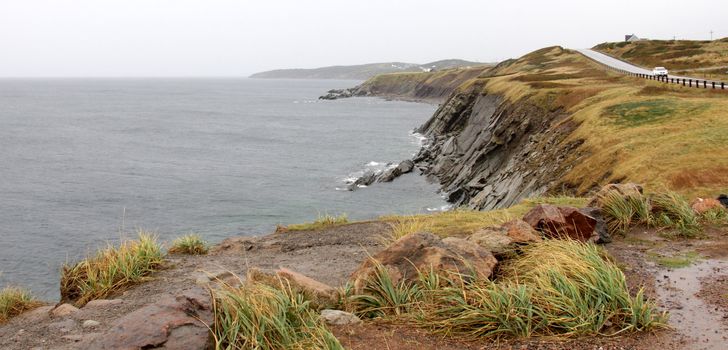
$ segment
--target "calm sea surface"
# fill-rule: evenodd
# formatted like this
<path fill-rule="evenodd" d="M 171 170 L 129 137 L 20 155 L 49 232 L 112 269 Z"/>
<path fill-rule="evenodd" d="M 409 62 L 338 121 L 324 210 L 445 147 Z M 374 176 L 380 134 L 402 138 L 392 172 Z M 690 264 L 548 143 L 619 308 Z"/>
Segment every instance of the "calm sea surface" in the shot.
<path fill-rule="evenodd" d="M 428 118 L 436 108 L 430 105 L 362 98 L 318 102 L 317 97 L 329 89 L 354 86 L 356 81 L 309 81 L 229 79 L 30 79 L 26 80 L 0 80 L 0 287 L 11 284 L 25 286 L 42 298 L 51 300 L 58 297 L 58 271 L 63 262 L 76 260 L 100 246 L 132 235 L 137 227 L 157 232 L 163 242 L 183 233 L 197 232 L 213 243 L 234 235 L 253 235 L 271 232 L 275 225 L 310 221 L 321 213 L 346 213 L 352 219 L 365 219 L 392 212 L 415 213 L 445 206 L 435 187 L 413 173 L 389 184 L 379 184 L 352 192 L 339 190 L 347 177 L 410 157 L 419 147 L 417 138 L 409 132 Z"/>

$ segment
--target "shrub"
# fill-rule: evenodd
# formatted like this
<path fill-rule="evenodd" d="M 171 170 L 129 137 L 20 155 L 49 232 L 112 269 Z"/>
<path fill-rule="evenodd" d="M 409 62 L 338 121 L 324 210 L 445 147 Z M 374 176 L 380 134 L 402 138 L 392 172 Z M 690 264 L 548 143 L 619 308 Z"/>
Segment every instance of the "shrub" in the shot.
<path fill-rule="evenodd" d="M 344 348 L 319 319 L 318 314 L 309 306 L 309 302 L 300 294 L 293 292 L 289 287 L 278 288 L 258 283 L 252 283 L 239 288 L 226 287 L 221 290 L 213 290 L 213 301 L 214 323 L 212 330 L 216 349 L 324 349 L 339 350 Z"/>
<path fill-rule="evenodd" d="M 77 305 L 82 306 L 91 300 L 103 298 L 120 289 L 132 284 L 140 282 L 159 267 L 164 259 L 161 247 L 152 235 L 143 231 L 139 231 L 137 240 L 126 240 L 121 242 L 118 248 L 110 246 L 97 252 L 95 256 L 85 259 L 75 264 L 64 266 L 61 275 L 60 288 L 62 301 L 73 301 Z"/>
<path fill-rule="evenodd" d="M 413 233 L 430 231 L 432 227 L 432 222 L 428 220 L 423 220 L 415 216 L 395 216 L 390 223 L 391 228 L 391 234 L 384 237 L 383 238 L 385 245 L 388 245 L 409 234 Z"/>
<path fill-rule="evenodd" d="M 173 241 L 172 246 L 168 251 L 169 253 L 174 254 L 203 255 L 208 253 L 208 249 L 207 244 L 199 235 L 195 234 L 189 234 L 177 238 Z"/>
<path fill-rule="evenodd" d="M 386 268 L 380 264 L 375 262 L 375 268 L 374 273 L 367 278 L 364 285 L 363 294 L 355 295 L 351 297 L 351 303 L 358 314 L 367 317 L 376 317 L 388 315 L 401 315 L 409 311 L 412 306 L 417 302 L 420 296 L 419 285 L 408 283 L 403 280 L 398 282 L 393 281 Z"/>
<path fill-rule="evenodd" d="M 9 319 L 24 312 L 42 305 L 42 303 L 38 301 L 27 291 L 23 289 L 15 287 L 6 287 L 0 291 L 0 323 L 4 323 Z"/>
<path fill-rule="evenodd" d="M 338 216 L 332 216 L 328 214 L 323 215 L 319 214 L 318 218 L 314 222 L 299 224 L 288 225 L 286 228 L 286 231 L 300 231 L 317 230 L 322 229 L 328 227 L 346 224 L 349 222 L 346 214 L 342 214 Z"/>

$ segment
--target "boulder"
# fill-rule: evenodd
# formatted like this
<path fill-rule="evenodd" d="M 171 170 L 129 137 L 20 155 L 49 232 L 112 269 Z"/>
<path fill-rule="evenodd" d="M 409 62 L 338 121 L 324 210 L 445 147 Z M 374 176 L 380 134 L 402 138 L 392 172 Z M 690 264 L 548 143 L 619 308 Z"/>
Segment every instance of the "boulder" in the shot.
<path fill-rule="evenodd" d="M 353 314 L 345 311 L 328 309 L 321 310 L 321 317 L 327 324 L 334 325 L 345 325 L 358 324 L 362 322 L 360 318 Z"/>
<path fill-rule="evenodd" d="M 284 268 L 280 268 L 276 271 L 276 275 L 280 278 L 288 281 L 293 289 L 300 291 L 319 306 L 326 305 L 334 301 L 337 295 L 336 289 L 326 284 L 294 271 Z"/>
<path fill-rule="evenodd" d="M 594 228 L 595 235 L 591 238 L 595 238 L 595 243 L 602 244 L 608 243 L 612 242 L 612 238 L 607 229 L 606 222 L 603 216 L 601 208 L 591 207 L 587 207 L 579 209 L 580 212 L 595 219 L 596 221 L 595 230 Z"/>
<path fill-rule="evenodd" d="M 61 317 L 68 316 L 75 313 L 79 311 L 79 309 L 71 304 L 65 303 L 56 307 L 51 311 L 51 315 L 55 317 Z"/>
<path fill-rule="evenodd" d="M 123 300 L 119 299 L 100 299 L 96 300 L 92 300 L 87 303 L 84 307 L 84 309 L 95 308 L 105 308 L 107 307 L 119 305 L 123 303 Z"/>
<path fill-rule="evenodd" d="M 597 221 L 596 219 L 579 211 L 579 209 L 572 207 L 548 205 L 549 204 L 540 204 L 535 207 L 524 216 L 523 220 L 537 230 L 543 233 L 546 237 L 555 238 L 569 237 L 569 238 L 585 242 L 590 240 L 595 232 Z"/>
<path fill-rule="evenodd" d="M 376 271 L 377 263 L 382 265 L 389 273 L 394 283 L 398 283 L 402 280 L 413 281 L 418 278 L 418 271 L 425 272 L 432 268 L 439 272 L 453 273 L 453 276 L 466 275 L 476 275 L 481 278 L 490 278 L 497 261 L 491 252 L 484 249 L 474 242 L 458 238 L 449 238 L 442 240 L 434 234 L 422 232 L 411 234 L 401 238 L 385 249 L 363 263 L 352 275 L 356 293 L 362 293 L 368 280 Z"/>
<path fill-rule="evenodd" d="M 615 191 L 625 197 L 636 196 L 641 196 L 643 193 L 643 188 L 641 185 L 632 183 L 627 183 L 623 184 L 608 184 L 604 186 L 592 197 L 586 207 L 601 207 L 601 199 L 610 192 Z"/>
<path fill-rule="evenodd" d="M 722 194 L 718 196 L 718 200 L 724 207 L 728 208 L 728 195 L 724 194 Z"/>
<path fill-rule="evenodd" d="M 92 339 L 86 348 L 93 349 L 149 349 L 153 348 L 172 349 L 208 349 L 211 345 L 210 334 L 206 324 L 212 324 L 213 319 L 209 294 L 201 288 L 196 288 L 181 293 L 175 296 L 171 294 L 161 298 L 156 302 L 143 307 L 121 317 L 112 324 L 111 328 Z"/>
<path fill-rule="evenodd" d="M 696 214 L 701 215 L 713 209 L 723 209 L 724 207 L 720 200 L 711 198 L 697 198 L 691 202 L 691 207 Z"/>
<path fill-rule="evenodd" d="M 82 328 L 88 329 L 89 328 L 95 328 L 99 326 L 100 326 L 100 322 L 93 320 L 84 320 L 82 324 Z"/>
<path fill-rule="evenodd" d="M 504 256 L 514 251 L 518 245 L 525 244 L 542 240 L 541 235 L 527 223 L 522 220 L 512 220 L 499 227 L 488 227 L 478 230 L 466 239 L 476 243 L 485 249 L 491 252 L 497 257 Z"/>

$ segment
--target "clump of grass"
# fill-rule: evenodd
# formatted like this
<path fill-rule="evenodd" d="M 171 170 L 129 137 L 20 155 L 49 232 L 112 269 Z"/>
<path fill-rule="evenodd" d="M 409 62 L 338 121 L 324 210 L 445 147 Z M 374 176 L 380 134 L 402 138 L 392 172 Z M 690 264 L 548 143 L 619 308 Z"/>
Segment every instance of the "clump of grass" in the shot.
<path fill-rule="evenodd" d="M 203 255 L 208 253 L 208 249 L 207 243 L 202 239 L 200 235 L 196 234 L 189 234 L 176 238 L 172 243 L 172 247 L 168 251 L 169 253 L 174 254 Z"/>
<path fill-rule="evenodd" d="M 29 291 L 16 287 L 6 287 L 0 291 L 0 324 L 5 322 L 11 318 L 41 305 L 43 304 L 34 298 Z"/>
<path fill-rule="evenodd" d="M 424 232 L 429 232 L 432 226 L 432 222 L 427 220 L 422 220 L 416 216 L 396 216 L 398 217 L 393 217 L 389 223 L 391 227 L 391 233 L 383 237 L 384 245 L 388 245 L 411 233 Z"/>
<path fill-rule="evenodd" d="M 665 314 L 657 313 L 653 303 L 646 300 L 641 290 L 634 297 L 629 294 L 624 275 L 614 262 L 596 245 L 569 240 L 547 240 L 524 247 L 523 254 L 501 267 L 498 281 L 480 280 L 476 278 L 452 278 L 432 272 L 421 273 L 419 281 L 411 284 L 393 284 L 385 269 L 379 269 L 368 285 L 364 296 L 352 297 L 366 302 L 355 304 L 361 314 L 373 316 L 405 314 L 409 320 L 439 333 L 474 339 L 510 337 L 526 337 L 534 335 L 553 336 L 613 335 L 624 332 L 648 330 L 665 325 Z"/>
<path fill-rule="evenodd" d="M 626 196 L 615 190 L 607 192 L 598 199 L 602 208 L 602 212 L 605 217 L 608 231 L 612 234 L 624 234 L 628 231 L 630 227 L 639 224 L 644 224 L 648 225 L 652 223 L 651 210 L 650 204 L 647 198 L 640 194 L 634 194 Z"/>
<path fill-rule="evenodd" d="M 374 273 L 368 276 L 361 294 L 358 294 L 351 297 L 351 304 L 358 314 L 367 317 L 379 317 L 389 315 L 402 315 L 409 311 L 412 306 L 417 302 L 420 297 L 420 289 L 418 285 L 407 282 L 403 279 L 398 282 L 394 281 L 385 267 L 374 261 L 375 266 Z"/>
<path fill-rule="evenodd" d="M 103 298 L 122 288 L 142 281 L 160 266 L 163 260 L 162 248 L 157 242 L 156 238 L 150 234 L 139 230 L 138 239 L 122 241 L 118 248 L 110 245 L 106 248 L 99 251 L 93 256 L 71 265 L 64 265 L 61 275 L 60 288 L 62 301 L 71 301 L 80 306 L 91 300 Z"/>
<path fill-rule="evenodd" d="M 701 215 L 700 219 L 707 223 L 715 225 L 724 225 L 728 224 L 728 211 L 723 207 L 719 207 L 717 208 L 713 208 L 705 212 Z"/>
<path fill-rule="evenodd" d="M 320 213 L 318 217 L 315 221 L 301 224 L 293 224 L 286 227 L 288 231 L 302 231 L 317 230 L 322 229 L 328 227 L 346 224 L 349 222 L 346 214 L 342 214 L 338 216 L 334 216 L 327 214 L 322 215 Z"/>
<path fill-rule="evenodd" d="M 213 310 L 215 319 L 212 329 L 216 349 L 319 349 L 344 350 L 340 343 L 319 319 L 318 314 L 309 306 L 309 302 L 303 296 L 286 287 L 278 288 L 259 283 L 251 283 L 238 288 L 227 287 L 213 292 Z"/>
<path fill-rule="evenodd" d="M 676 237 L 695 238 L 701 231 L 701 227 L 697 216 L 686 199 L 675 192 L 667 191 L 655 195 L 652 199 L 653 211 L 656 223 L 661 226 L 670 227 L 677 230 Z"/>

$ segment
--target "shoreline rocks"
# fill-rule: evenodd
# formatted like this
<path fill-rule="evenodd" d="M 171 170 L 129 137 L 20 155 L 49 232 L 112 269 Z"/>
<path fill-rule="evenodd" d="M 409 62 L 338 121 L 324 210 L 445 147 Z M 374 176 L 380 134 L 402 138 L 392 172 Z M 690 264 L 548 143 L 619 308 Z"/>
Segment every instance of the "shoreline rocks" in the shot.
<path fill-rule="evenodd" d="M 390 182 L 403 175 L 412 172 L 416 166 L 412 160 L 404 160 L 395 167 L 391 167 L 391 163 L 387 165 L 387 169 L 380 171 L 367 171 L 361 176 L 352 182 L 347 184 L 347 190 L 352 191 L 359 189 L 359 188 L 369 186 L 377 182 Z"/>

